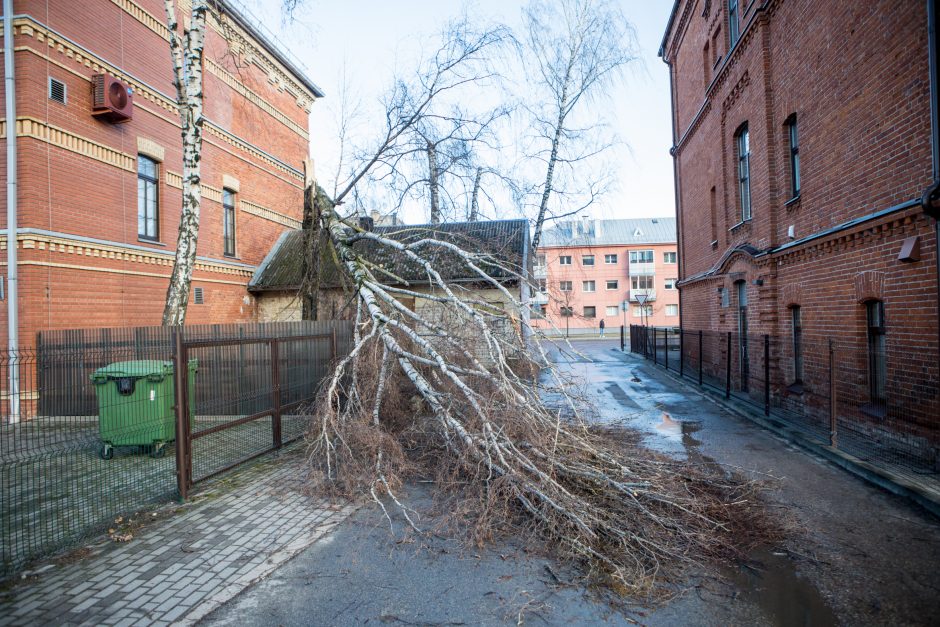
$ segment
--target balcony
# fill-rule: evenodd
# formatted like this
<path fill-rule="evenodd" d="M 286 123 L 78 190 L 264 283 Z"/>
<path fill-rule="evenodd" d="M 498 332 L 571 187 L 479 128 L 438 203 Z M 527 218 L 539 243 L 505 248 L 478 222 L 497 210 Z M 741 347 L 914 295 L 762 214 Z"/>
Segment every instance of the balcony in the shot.
<path fill-rule="evenodd" d="M 655 301 L 656 299 L 656 289 L 631 289 L 629 292 L 629 301 L 643 304 Z"/>
<path fill-rule="evenodd" d="M 631 262 L 629 265 L 629 275 L 655 275 L 654 266 L 654 262 Z"/>
<path fill-rule="evenodd" d="M 533 267 L 534 278 L 538 279 L 541 278 L 546 278 L 547 274 L 547 266 L 543 265 L 535 264 Z"/>

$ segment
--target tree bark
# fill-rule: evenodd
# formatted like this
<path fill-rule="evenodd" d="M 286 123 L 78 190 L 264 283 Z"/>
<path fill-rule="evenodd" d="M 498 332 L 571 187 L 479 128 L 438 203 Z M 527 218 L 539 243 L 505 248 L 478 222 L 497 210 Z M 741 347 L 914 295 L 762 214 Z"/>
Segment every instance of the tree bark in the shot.
<path fill-rule="evenodd" d="M 479 220 L 479 192 L 482 174 L 482 167 L 477 167 L 471 198 L 471 206 L 468 220 L 472 222 Z"/>
<path fill-rule="evenodd" d="M 537 252 L 545 220 L 551 192 L 555 166 L 557 162 L 560 142 L 568 105 L 568 91 L 574 58 L 572 57 L 569 62 L 564 79 L 561 95 L 558 104 L 558 113 L 552 141 L 550 156 L 548 161 L 544 186 L 532 240 L 532 250 Z"/>
<path fill-rule="evenodd" d="M 182 205 L 174 263 L 170 278 L 162 321 L 162 325 L 180 325 L 184 323 L 188 304 L 190 287 L 195 264 L 200 217 L 201 195 L 201 172 L 200 167 L 203 133 L 203 69 L 202 65 L 206 18 L 208 7 L 206 0 L 193 0 L 189 27 L 180 38 L 174 0 L 164 0 L 170 36 L 170 48 L 183 142 L 182 185 Z"/>
<path fill-rule="evenodd" d="M 439 168 L 436 149 L 436 145 L 427 139 L 427 151 L 429 166 L 430 209 L 430 223 L 437 224 L 441 222 L 441 215 L 439 193 Z"/>

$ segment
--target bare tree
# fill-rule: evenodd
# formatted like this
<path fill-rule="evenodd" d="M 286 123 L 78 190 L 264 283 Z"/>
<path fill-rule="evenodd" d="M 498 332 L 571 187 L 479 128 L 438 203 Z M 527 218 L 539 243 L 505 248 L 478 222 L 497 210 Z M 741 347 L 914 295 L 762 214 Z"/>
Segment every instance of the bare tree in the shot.
<path fill-rule="evenodd" d="M 620 77 L 624 67 L 636 59 L 633 30 L 618 7 L 610 0 L 567 0 L 560 2 L 534 0 L 524 11 L 526 27 L 524 59 L 528 74 L 534 77 L 532 88 L 542 95 L 528 108 L 537 134 L 537 146 L 533 156 L 545 165 L 544 176 L 537 190 L 538 202 L 533 235 L 533 248 L 537 249 L 546 220 L 575 214 L 591 203 L 603 189 L 603 182 L 583 167 L 579 173 L 576 167 L 599 155 L 611 145 L 610 140 L 602 138 L 599 132 L 603 126 L 599 116 L 590 114 L 587 110 Z M 550 206 L 552 194 L 579 195 L 578 199 L 552 213 Z M 576 179 L 587 181 L 586 189 L 577 185 Z M 562 166 L 567 172 L 558 172 Z"/>
<path fill-rule="evenodd" d="M 165 0 L 164 4 L 170 36 L 170 52 L 173 70 L 173 81 L 176 92 L 180 118 L 183 147 L 182 182 L 182 205 L 175 256 L 162 321 L 163 325 L 178 325 L 184 323 L 189 297 L 189 289 L 195 264 L 201 205 L 201 171 L 200 167 L 203 135 L 203 54 L 207 13 L 209 9 L 207 0 L 193 0 L 190 18 L 181 35 L 174 0 Z"/>

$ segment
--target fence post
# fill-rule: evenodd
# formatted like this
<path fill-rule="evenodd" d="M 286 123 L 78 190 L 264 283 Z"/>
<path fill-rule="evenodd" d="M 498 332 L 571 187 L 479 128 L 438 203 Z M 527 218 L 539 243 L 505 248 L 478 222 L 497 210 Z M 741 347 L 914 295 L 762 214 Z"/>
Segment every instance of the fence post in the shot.
<path fill-rule="evenodd" d="M 765 416 L 770 416 L 770 387 L 769 344 L 769 334 L 764 334 L 764 396 L 765 406 L 764 410 Z"/>
<path fill-rule="evenodd" d="M 668 330 L 663 328 L 663 339 L 664 353 L 663 364 L 668 371 Z"/>
<path fill-rule="evenodd" d="M 732 334 L 729 330 L 727 333 L 726 368 L 726 399 L 730 399 L 731 383 L 731 360 L 732 338 Z"/>
<path fill-rule="evenodd" d="M 698 362 L 699 366 L 698 371 L 698 382 L 701 387 L 703 384 L 703 332 L 701 329 L 698 334 Z"/>
<path fill-rule="evenodd" d="M 188 366 L 181 328 L 177 327 L 173 331 L 174 347 L 175 431 L 176 429 L 175 446 L 177 483 L 180 500 L 186 501 L 191 477 L 191 468 L 187 462 L 188 458 L 188 442 L 191 438 L 188 397 Z"/>
<path fill-rule="evenodd" d="M 273 406 L 272 423 L 272 435 L 274 449 L 282 448 L 281 400 L 279 350 L 279 342 L 277 338 L 270 339 L 270 355 L 272 363 L 272 402 Z"/>
<path fill-rule="evenodd" d="M 680 366 L 679 370 L 680 378 L 684 376 L 684 332 L 680 327 L 679 334 Z"/>
<path fill-rule="evenodd" d="M 331 364 L 336 361 L 337 353 L 337 349 L 336 328 L 334 324 L 331 330 Z"/>
<path fill-rule="evenodd" d="M 620 325 L 620 341 L 621 351 L 624 352 L 625 348 L 625 327 L 624 325 Z"/>
<path fill-rule="evenodd" d="M 657 334 L 657 330 L 654 326 L 652 329 L 653 334 L 652 338 L 652 342 L 653 358 L 654 364 L 658 365 L 658 357 Z"/>
<path fill-rule="evenodd" d="M 835 374 L 835 365 L 833 340 L 829 338 L 828 348 L 829 358 L 828 362 L 829 378 L 830 410 L 830 445 L 834 448 L 838 448 L 837 417 L 837 390 Z"/>

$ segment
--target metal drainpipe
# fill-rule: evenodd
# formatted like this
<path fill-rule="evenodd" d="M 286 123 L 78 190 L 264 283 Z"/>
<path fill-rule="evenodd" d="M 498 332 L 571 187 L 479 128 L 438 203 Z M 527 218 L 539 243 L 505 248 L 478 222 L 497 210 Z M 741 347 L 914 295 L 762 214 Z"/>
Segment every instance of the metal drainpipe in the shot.
<path fill-rule="evenodd" d="M 940 40 L 938 40 L 938 33 L 940 14 L 940 0 L 927 0 L 928 39 L 929 53 L 929 65 L 931 102 L 931 135 L 933 174 L 935 185 L 940 179 L 940 83 L 940 58 Z M 938 331 L 938 351 L 940 351 L 940 220 L 935 219 L 935 253 L 937 268 Z"/>
<path fill-rule="evenodd" d="M 4 52 L 7 180 L 7 268 L 8 272 L 7 287 L 9 382 L 9 419 L 11 423 L 19 422 L 20 415 L 18 345 L 18 294 L 17 235 L 18 231 L 17 218 L 17 150 L 15 84 L 14 77 L 13 0 L 3 0 L 4 28 Z"/>

